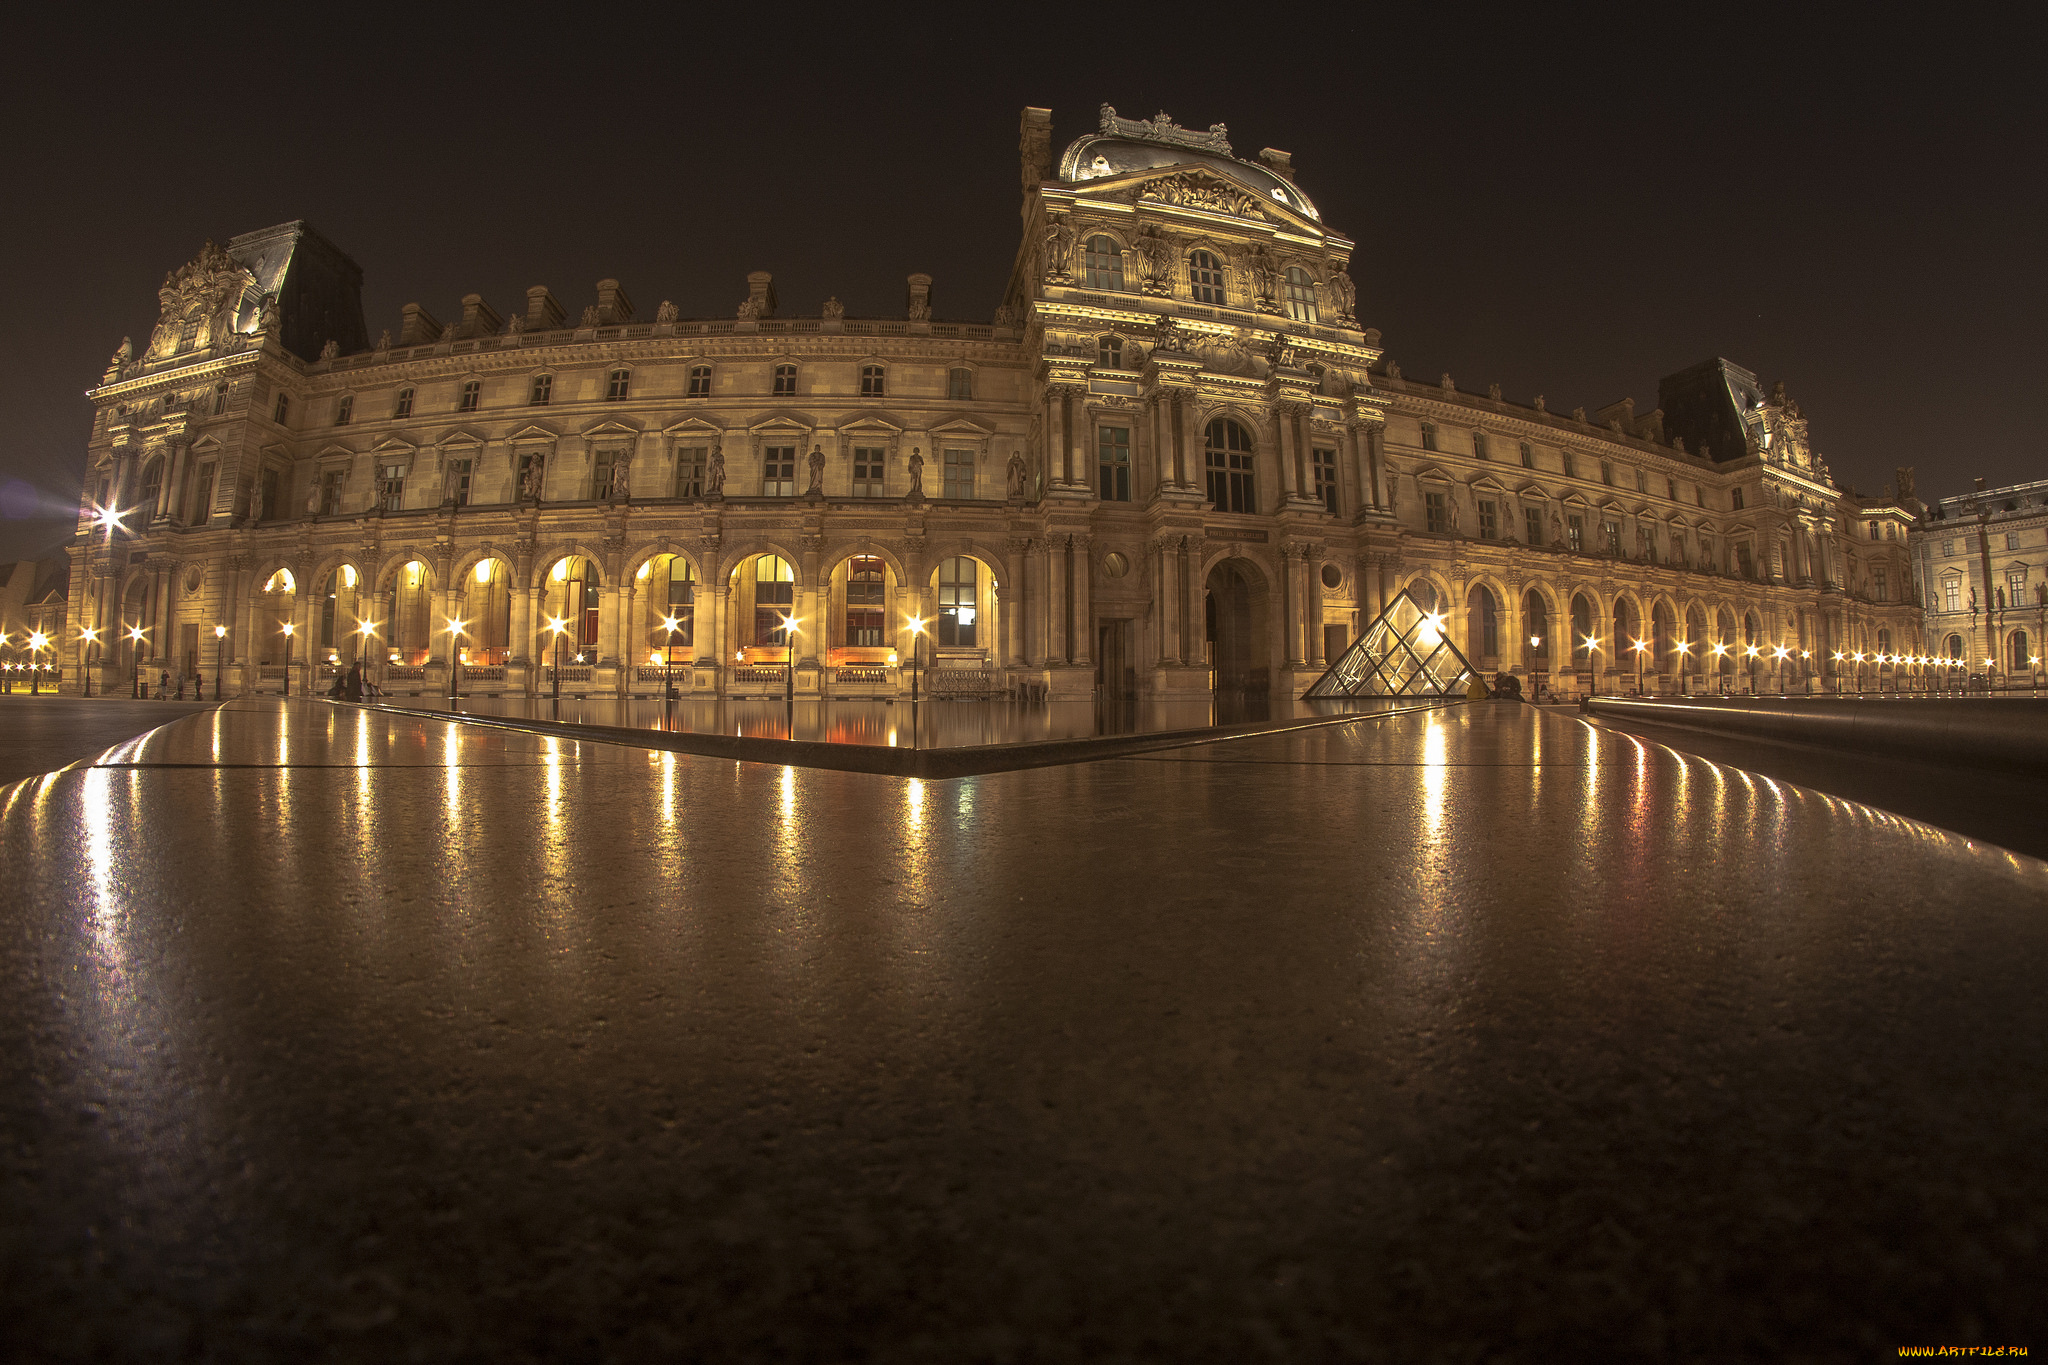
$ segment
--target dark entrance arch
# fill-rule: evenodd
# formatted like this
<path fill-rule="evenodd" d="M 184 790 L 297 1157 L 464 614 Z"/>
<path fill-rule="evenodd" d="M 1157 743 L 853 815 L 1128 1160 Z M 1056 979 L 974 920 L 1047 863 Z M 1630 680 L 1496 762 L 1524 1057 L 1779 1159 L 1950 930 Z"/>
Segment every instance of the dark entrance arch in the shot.
<path fill-rule="evenodd" d="M 1217 692 L 1261 696 L 1270 690 L 1272 672 L 1266 643 L 1267 593 L 1262 574 L 1252 565 L 1242 560 L 1225 560 L 1210 571 L 1206 583 L 1206 638 Z"/>

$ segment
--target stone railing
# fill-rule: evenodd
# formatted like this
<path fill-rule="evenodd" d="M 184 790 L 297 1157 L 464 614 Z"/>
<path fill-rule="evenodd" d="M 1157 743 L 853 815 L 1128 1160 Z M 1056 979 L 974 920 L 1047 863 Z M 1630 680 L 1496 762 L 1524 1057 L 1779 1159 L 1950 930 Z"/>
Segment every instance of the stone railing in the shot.
<path fill-rule="evenodd" d="M 933 696 L 984 697 L 1003 691 L 1000 676 L 993 669 L 947 668 L 928 669 L 923 675 L 928 693 Z"/>
<path fill-rule="evenodd" d="M 780 684 L 785 681 L 787 671 L 785 666 L 777 665 L 747 665 L 735 667 L 732 677 L 734 682 L 740 684 L 757 683 L 769 683 Z"/>
<path fill-rule="evenodd" d="M 866 667 L 855 666 L 836 668 L 833 673 L 834 682 L 843 685 L 878 686 L 886 685 L 888 680 L 888 670 L 885 666 Z"/>
<path fill-rule="evenodd" d="M 592 666 L 565 666 L 559 669 L 551 668 L 546 670 L 549 681 L 557 679 L 564 683 L 589 683 L 593 676 Z"/>

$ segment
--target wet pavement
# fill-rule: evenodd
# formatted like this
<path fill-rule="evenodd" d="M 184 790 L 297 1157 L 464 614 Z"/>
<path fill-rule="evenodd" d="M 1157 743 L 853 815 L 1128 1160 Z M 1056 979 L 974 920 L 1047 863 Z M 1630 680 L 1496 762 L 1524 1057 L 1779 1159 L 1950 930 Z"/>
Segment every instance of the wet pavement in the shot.
<path fill-rule="evenodd" d="M 133 700 L 126 698 L 88 698 L 52 695 L 23 695 L 0 695 L 0 786 L 95 757 L 106 748 L 194 712 L 204 710 L 214 703 Z"/>
<path fill-rule="evenodd" d="M 938 783 L 715 760 L 305 703 L 241 703 L 177 723 L 109 759 L 0 793 L 0 1268 L 9 1334 L 45 1359 L 647 1360 L 1877 1359 L 1901 1344 L 2031 1342 L 2047 1272 L 2048 865 L 1527 706 L 1472 705 L 1092 763 Z"/>

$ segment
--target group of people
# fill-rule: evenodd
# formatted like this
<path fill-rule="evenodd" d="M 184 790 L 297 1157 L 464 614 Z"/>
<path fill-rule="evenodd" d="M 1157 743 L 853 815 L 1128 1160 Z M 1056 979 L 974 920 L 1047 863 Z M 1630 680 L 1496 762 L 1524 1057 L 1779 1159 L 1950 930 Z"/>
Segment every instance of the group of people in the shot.
<path fill-rule="evenodd" d="M 1479 673 L 1474 671 L 1470 676 L 1467 688 L 1467 699 L 1476 701 L 1491 699 L 1517 701 L 1524 700 L 1520 678 L 1510 673 L 1496 673 L 1491 688 Z M 1539 681 L 1536 685 L 1536 693 L 1532 700 L 1539 702 L 1553 700 L 1546 685 Z"/>
<path fill-rule="evenodd" d="M 348 669 L 338 674 L 327 695 L 330 699 L 357 702 L 383 695 L 382 691 L 366 674 L 360 660 L 350 665 Z"/>

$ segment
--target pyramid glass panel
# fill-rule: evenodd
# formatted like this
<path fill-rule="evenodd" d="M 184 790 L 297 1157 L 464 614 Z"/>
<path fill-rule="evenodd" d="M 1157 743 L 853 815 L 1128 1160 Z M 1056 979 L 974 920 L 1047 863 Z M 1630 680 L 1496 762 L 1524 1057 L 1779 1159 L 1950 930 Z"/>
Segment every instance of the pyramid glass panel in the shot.
<path fill-rule="evenodd" d="M 1356 640 L 1303 695 L 1309 698 L 1337 698 L 1367 696 L 1444 696 L 1460 694 L 1473 672 L 1467 660 L 1445 634 L 1443 617 L 1423 611 L 1403 589 Z"/>

